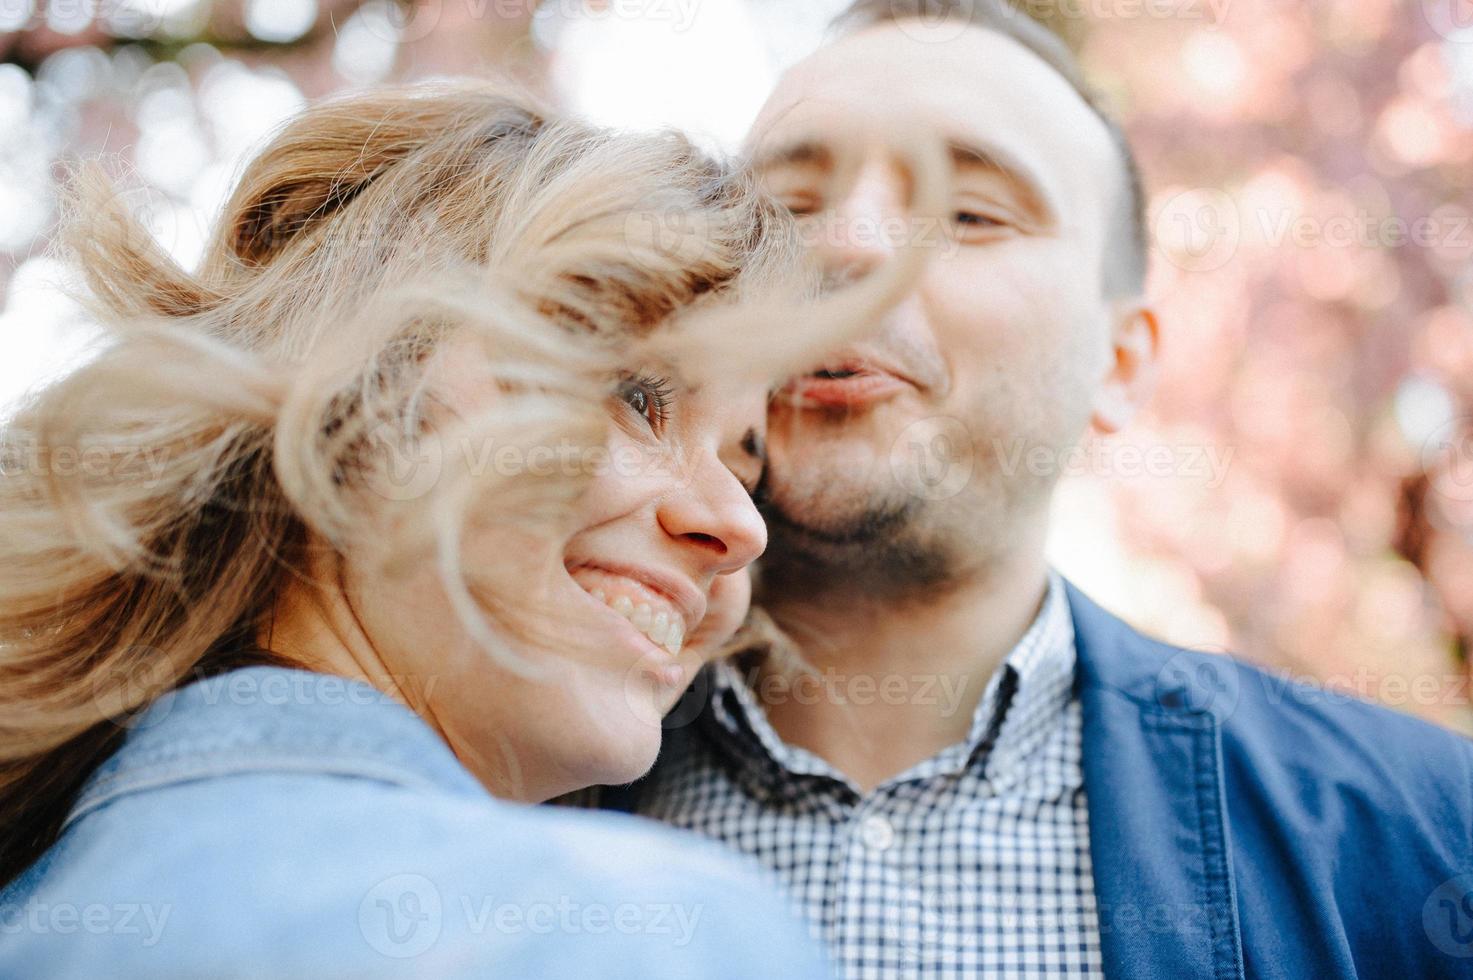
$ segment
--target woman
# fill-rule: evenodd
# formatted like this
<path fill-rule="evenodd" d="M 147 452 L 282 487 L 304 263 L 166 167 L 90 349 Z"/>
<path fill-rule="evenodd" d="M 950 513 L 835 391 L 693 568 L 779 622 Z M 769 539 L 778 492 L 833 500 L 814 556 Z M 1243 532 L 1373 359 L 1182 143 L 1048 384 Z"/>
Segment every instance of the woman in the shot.
<path fill-rule="evenodd" d="M 242 975 L 765 976 L 810 975 L 815 961 L 764 893 L 697 846 L 606 817 L 504 806 L 640 776 L 658 751 L 661 715 L 744 616 L 747 566 L 766 540 L 750 497 L 761 477 L 765 381 L 858 329 L 915 271 L 912 256 L 803 315 L 803 337 L 781 327 L 810 288 L 795 236 L 759 194 L 676 137 L 615 137 L 540 112 L 487 86 L 469 83 L 369 93 L 314 106 L 288 125 L 245 171 L 196 274 L 174 267 L 127 218 L 91 169 L 79 173 L 67 232 L 114 342 L 90 363 L 25 406 L 7 427 L 0 511 L 0 726 L 4 733 L 0 804 L 0 911 L 20 926 L 0 947 L 0 975 Z"/>

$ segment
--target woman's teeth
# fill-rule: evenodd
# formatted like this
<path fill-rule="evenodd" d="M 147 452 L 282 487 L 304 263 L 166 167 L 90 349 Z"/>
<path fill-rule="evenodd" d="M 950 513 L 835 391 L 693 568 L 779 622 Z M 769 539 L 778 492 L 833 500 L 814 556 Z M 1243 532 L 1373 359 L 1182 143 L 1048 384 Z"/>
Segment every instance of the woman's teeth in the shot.
<path fill-rule="evenodd" d="M 590 594 L 596 599 L 604 603 L 627 620 L 654 643 L 678 657 L 684 642 L 684 629 L 679 618 L 673 618 L 665 611 L 655 612 L 649 604 L 636 604 L 628 597 L 622 595 L 610 600 L 602 589 L 593 589 Z"/>

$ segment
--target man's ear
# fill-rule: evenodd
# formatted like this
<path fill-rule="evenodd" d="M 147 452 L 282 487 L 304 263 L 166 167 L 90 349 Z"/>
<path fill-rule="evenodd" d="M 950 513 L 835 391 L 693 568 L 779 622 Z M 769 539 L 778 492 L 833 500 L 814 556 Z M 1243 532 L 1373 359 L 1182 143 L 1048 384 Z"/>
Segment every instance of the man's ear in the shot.
<path fill-rule="evenodd" d="M 1111 314 L 1110 358 L 1107 362 L 1105 375 L 1095 397 L 1091 422 L 1095 431 L 1106 434 L 1113 433 L 1125 427 L 1148 399 L 1155 385 L 1159 356 L 1160 332 L 1159 321 L 1154 308 L 1140 298 L 1116 301 Z"/>

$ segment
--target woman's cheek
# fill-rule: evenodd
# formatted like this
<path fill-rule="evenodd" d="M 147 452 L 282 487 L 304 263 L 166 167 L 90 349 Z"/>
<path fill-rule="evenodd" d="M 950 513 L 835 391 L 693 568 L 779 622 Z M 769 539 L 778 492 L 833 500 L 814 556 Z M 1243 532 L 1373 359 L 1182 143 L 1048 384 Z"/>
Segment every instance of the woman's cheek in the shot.
<path fill-rule="evenodd" d="M 578 524 L 582 527 L 595 526 L 637 510 L 660 489 L 656 476 L 659 471 L 653 450 L 627 435 L 616 424 L 612 428 L 603 453 L 595 455 L 592 461 L 593 476 L 578 504 Z"/>
<path fill-rule="evenodd" d="M 716 576 L 713 582 L 705 618 L 687 643 L 687 650 L 700 664 L 712 659 L 743 624 L 749 610 L 751 598 L 751 578 L 747 568 L 738 571 Z"/>

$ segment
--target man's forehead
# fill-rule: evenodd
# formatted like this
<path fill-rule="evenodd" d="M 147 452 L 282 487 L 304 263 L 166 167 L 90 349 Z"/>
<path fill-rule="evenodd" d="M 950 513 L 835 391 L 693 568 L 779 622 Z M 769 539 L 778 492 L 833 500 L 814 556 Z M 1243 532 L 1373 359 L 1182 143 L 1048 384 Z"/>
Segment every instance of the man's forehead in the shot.
<path fill-rule="evenodd" d="M 827 45 L 790 69 L 779 82 L 752 129 L 747 145 L 755 160 L 789 152 L 795 145 L 867 129 L 883 132 L 888 119 L 930 125 L 951 143 L 994 151 L 1001 157 L 1028 161 L 1048 175 L 1062 165 L 1076 173 L 1086 169 L 1091 182 L 1113 171 L 1113 145 L 1104 125 L 1062 75 L 1016 41 L 993 31 L 977 28 L 934 34 L 919 22 L 879 25 Z M 1094 160 L 1098 169 L 1080 168 L 1081 160 Z"/>

